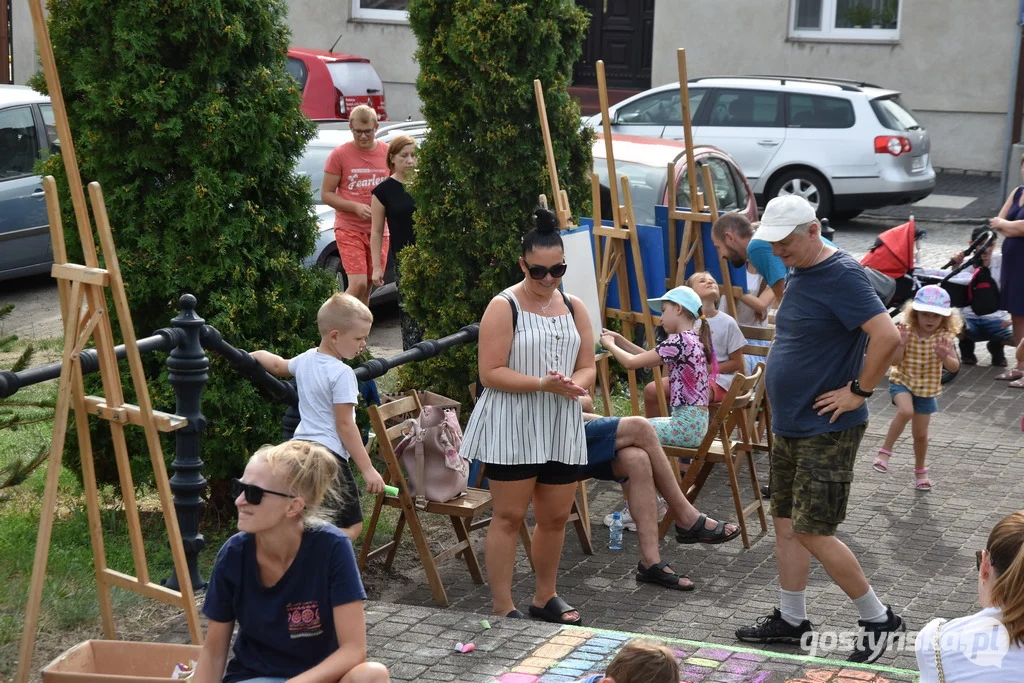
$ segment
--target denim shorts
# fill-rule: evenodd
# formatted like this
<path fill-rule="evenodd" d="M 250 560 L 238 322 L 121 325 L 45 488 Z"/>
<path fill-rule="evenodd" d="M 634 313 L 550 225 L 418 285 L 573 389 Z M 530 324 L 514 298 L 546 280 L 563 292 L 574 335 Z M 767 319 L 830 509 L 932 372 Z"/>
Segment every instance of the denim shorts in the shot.
<path fill-rule="evenodd" d="M 601 480 L 622 482 L 626 480 L 615 476 L 613 472 L 613 463 L 617 456 L 615 448 L 617 430 L 621 418 L 615 417 L 600 417 L 585 422 L 585 432 L 587 443 L 587 464 L 580 469 L 579 476 L 580 480 L 591 478 Z"/>
<path fill-rule="evenodd" d="M 939 411 L 938 402 L 936 397 L 920 397 L 913 394 L 907 387 L 890 382 L 889 391 L 893 403 L 895 406 L 895 396 L 901 393 L 908 393 L 912 398 L 914 412 L 920 414 L 929 415 Z"/>
<path fill-rule="evenodd" d="M 1012 326 L 1003 327 L 1003 320 L 986 318 L 966 318 L 964 334 L 967 339 L 978 341 L 998 340 L 1006 342 L 1012 340 Z"/>

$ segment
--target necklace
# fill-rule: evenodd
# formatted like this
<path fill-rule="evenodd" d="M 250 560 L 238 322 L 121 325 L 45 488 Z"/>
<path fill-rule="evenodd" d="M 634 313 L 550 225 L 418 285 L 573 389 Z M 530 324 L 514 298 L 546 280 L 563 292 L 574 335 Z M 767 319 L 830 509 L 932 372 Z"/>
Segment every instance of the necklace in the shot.
<path fill-rule="evenodd" d="M 823 252 L 827 245 L 825 242 L 822 242 L 821 246 L 818 251 L 811 264 L 811 266 L 815 265 L 819 262 L 818 260 L 822 252 Z"/>
<path fill-rule="evenodd" d="M 548 309 L 550 308 L 554 301 L 554 293 L 550 296 L 547 304 L 545 305 L 541 303 L 540 299 L 535 296 L 530 292 L 524 281 L 523 289 L 529 297 L 535 301 L 540 309 L 542 315 L 546 315 Z"/>

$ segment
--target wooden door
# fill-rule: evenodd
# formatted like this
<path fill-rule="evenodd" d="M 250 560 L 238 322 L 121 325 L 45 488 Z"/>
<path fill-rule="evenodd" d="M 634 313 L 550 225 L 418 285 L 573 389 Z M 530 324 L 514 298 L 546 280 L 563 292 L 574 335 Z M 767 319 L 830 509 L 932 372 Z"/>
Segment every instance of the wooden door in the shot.
<path fill-rule="evenodd" d="M 581 86 L 596 85 L 596 63 L 599 59 L 604 61 L 607 84 L 609 88 L 644 90 L 651 87 L 651 71 L 654 15 L 654 0 L 577 0 L 577 4 L 587 10 L 592 17 L 583 48 L 583 53 L 574 70 L 574 85 Z"/>

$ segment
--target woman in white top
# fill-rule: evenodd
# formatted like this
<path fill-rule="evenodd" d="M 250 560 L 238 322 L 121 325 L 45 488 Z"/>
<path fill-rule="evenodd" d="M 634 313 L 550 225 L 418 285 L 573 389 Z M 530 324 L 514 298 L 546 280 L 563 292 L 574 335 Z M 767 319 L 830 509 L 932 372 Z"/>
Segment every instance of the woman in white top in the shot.
<path fill-rule="evenodd" d="M 916 651 L 921 683 L 1018 683 L 1024 679 L 1024 511 L 1018 511 L 1001 520 L 990 533 L 985 550 L 977 551 L 979 601 L 984 609 L 971 616 L 951 620 L 935 619 L 923 628 L 916 640 Z"/>
<path fill-rule="evenodd" d="M 494 510 L 485 545 L 485 559 L 495 615 L 523 618 L 513 601 L 511 589 L 518 534 L 531 499 L 537 524 L 531 547 L 537 586 L 529 611 L 532 616 L 555 623 L 580 624 L 580 614 L 556 594 L 556 576 L 568 517 L 574 497 L 580 466 L 586 463 L 587 452 L 580 398 L 596 378 L 593 332 L 586 308 L 578 298 L 564 295 L 558 288 L 566 269 L 563 246 L 554 214 L 543 209 L 535 211 L 536 227 L 523 238 L 520 266 L 525 279 L 492 299 L 480 323 L 478 354 L 479 378 L 485 389 L 470 418 L 462 445 L 462 455 L 486 463 Z"/>

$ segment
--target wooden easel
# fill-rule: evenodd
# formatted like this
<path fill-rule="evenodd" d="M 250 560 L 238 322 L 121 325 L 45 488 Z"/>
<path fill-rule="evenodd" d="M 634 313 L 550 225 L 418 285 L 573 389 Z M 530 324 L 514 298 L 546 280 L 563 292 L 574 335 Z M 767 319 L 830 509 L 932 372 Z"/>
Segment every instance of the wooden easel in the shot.
<path fill-rule="evenodd" d="M 668 175 L 670 187 L 668 213 L 668 229 L 671 271 L 667 286 L 674 287 L 685 283 L 687 266 L 692 259 L 696 271 L 705 270 L 705 258 L 702 234 L 702 223 L 713 222 L 718 218 L 717 201 L 710 169 L 706 166 L 700 167 L 705 193 L 698 190 L 696 174 L 698 170 L 694 161 L 691 116 L 689 101 L 685 49 L 678 48 L 677 56 L 687 172 L 691 205 L 688 211 L 680 211 L 676 205 L 677 188 L 676 179 L 676 166 L 674 162 L 668 163 Z M 719 253 L 719 259 L 722 276 L 722 289 L 727 301 L 728 312 L 735 319 L 737 314 L 728 261 Z M 680 220 L 684 224 L 682 240 L 679 250 L 675 254 L 677 230 Z"/>
<path fill-rule="evenodd" d="M 534 79 L 534 89 L 545 149 L 547 164 L 552 188 L 552 196 L 555 201 L 555 212 L 561 230 L 567 230 L 573 227 L 570 223 L 571 214 L 566 191 L 560 189 L 552 142 L 547 117 L 542 84 L 539 79 Z M 579 482 L 576 496 L 569 521 L 575 523 L 585 554 L 592 554 L 592 548 L 588 493 L 586 480 Z M 610 414 L 610 391 L 606 356 L 597 360 L 598 372 L 597 383 L 601 388 L 604 399 L 605 414 Z M 528 544 L 529 530 L 523 540 L 532 565 L 531 549 Z M 539 199 L 541 206 L 546 208 L 547 204 L 546 197 L 542 194 Z"/>
<path fill-rule="evenodd" d="M 602 226 L 599 178 L 596 174 L 591 174 L 593 201 L 595 251 L 598 256 L 598 282 L 599 302 L 604 322 L 608 320 L 622 321 L 622 335 L 632 340 L 635 325 L 643 325 L 648 345 L 653 345 L 655 337 L 654 328 L 660 318 L 653 317 L 647 302 L 647 290 L 636 225 L 627 176 L 617 178 L 616 174 L 608 108 L 608 99 L 603 60 L 598 60 L 596 67 L 612 209 L 612 226 Z M 631 302 L 626 259 L 627 247 L 632 255 L 638 286 L 640 313 L 635 312 L 636 305 Z M 633 416 L 640 414 L 639 399 L 640 391 L 635 370 L 627 370 Z M 613 277 L 618 281 L 619 308 L 610 308 L 606 302 Z M 668 416 L 669 412 L 663 391 L 657 391 L 658 401 L 662 415 Z M 662 374 L 660 368 L 654 367 L 653 371 L 655 386 L 662 387 Z M 619 203 L 620 182 L 624 204 Z"/>
<path fill-rule="evenodd" d="M 41 0 L 30 0 L 30 9 L 53 110 L 86 265 L 68 263 L 55 180 L 50 176 L 43 179 L 54 259 L 52 274 L 58 283 L 64 329 L 64 347 L 44 493 L 16 682 L 26 683 L 30 673 L 57 499 L 58 485 L 70 407 L 74 406 L 103 632 L 109 640 L 116 636 L 110 586 L 122 588 L 184 609 L 192 642 L 202 643 L 200 624 L 161 448 L 157 431 L 172 431 L 188 424 L 183 417 L 153 411 L 101 188 L 95 181 L 88 186 L 105 268 L 100 268 L 96 247 Z M 124 431 L 128 423 L 144 429 L 177 576 L 182 577 L 180 593 L 150 581 Z M 89 414 L 109 421 L 137 577 L 107 568 L 100 505 L 88 423 Z M 138 405 L 125 404 L 106 297 L 109 292 L 117 312 Z M 80 356 L 91 341 L 95 345 L 105 397 L 85 396 Z"/>

